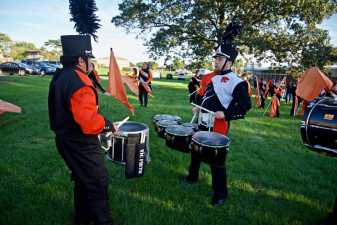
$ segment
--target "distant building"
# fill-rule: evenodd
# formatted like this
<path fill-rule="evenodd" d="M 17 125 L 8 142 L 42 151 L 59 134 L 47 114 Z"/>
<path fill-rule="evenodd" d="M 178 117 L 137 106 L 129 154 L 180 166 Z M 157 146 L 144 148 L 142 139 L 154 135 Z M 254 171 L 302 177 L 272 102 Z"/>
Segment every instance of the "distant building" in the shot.
<path fill-rule="evenodd" d="M 29 50 L 25 52 L 26 59 L 33 60 L 37 60 L 41 59 L 42 55 L 41 56 L 41 51 L 37 50 Z"/>
<path fill-rule="evenodd" d="M 126 58 L 116 56 L 116 60 L 120 70 L 124 69 L 122 68 L 126 68 L 130 67 L 130 61 Z M 103 65 L 104 66 L 109 67 L 109 65 L 110 57 L 104 57 L 102 58 L 98 58 L 95 60 L 99 65 Z"/>

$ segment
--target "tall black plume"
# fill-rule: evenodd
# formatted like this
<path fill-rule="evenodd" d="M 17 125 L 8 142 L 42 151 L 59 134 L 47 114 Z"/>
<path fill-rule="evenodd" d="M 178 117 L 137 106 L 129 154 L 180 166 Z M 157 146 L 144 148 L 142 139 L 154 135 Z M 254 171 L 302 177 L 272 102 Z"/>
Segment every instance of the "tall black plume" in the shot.
<path fill-rule="evenodd" d="M 74 27 L 76 31 L 80 34 L 85 34 L 90 35 L 95 39 L 93 40 L 97 41 L 97 36 L 96 34 L 97 30 L 102 26 L 99 24 L 100 20 L 96 15 L 95 12 L 97 11 L 97 7 L 95 1 L 96 0 L 69 0 L 69 6 L 71 17 L 70 21 L 72 21 L 75 23 Z"/>

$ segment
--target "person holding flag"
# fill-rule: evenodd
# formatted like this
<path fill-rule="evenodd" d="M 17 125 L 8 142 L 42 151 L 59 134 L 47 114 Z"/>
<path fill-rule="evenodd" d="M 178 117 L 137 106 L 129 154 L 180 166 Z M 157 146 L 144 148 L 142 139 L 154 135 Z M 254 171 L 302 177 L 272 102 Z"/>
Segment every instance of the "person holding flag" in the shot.
<path fill-rule="evenodd" d="M 148 63 L 144 63 L 139 71 L 138 77 L 139 83 L 139 97 L 140 105 L 146 107 L 147 107 L 148 101 L 148 94 L 151 94 L 152 92 L 151 84 L 152 78 L 152 74 L 150 70 L 150 67 Z"/>

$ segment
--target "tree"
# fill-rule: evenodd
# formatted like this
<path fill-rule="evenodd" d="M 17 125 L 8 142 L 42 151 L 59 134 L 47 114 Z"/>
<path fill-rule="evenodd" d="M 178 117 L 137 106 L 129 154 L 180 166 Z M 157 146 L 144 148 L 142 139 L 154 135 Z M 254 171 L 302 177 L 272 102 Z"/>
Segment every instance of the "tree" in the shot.
<path fill-rule="evenodd" d="M 184 61 L 176 57 L 176 59 L 175 57 L 173 61 L 172 68 L 174 70 L 179 70 L 184 69 L 185 65 Z"/>
<path fill-rule="evenodd" d="M 5 56 L 9 55 L 10 52 L 10 48 L 12 44 L 12 42 L 11 38 L 7 35 L 3 33 L 0 33 L 0 54 L 5 55 Z"/>
<path fill-rule="evenodd" d="M 143 65 L 145 63 L 149 64 L 149 67 L 153 70 L 154 70 L 158 69 L 159 65 L 154 61 L 150 61 L 148 62 L 140 62 L 136 63 L 136 67 L 141 68 Z"/>
<path fill-rule="evenodd" d="M 27 56 L 25 55 L 27 51 L 38 50 L 38 49 L 33 43 L 25 42 L 15 42 L 11 47 L 10 55 L 13 59 L 18 60 L 24 59 Z"/>
<path fill-rule="evenodd" d="M 46 58 L 50 60 L 59 60 L 59 58 L 62 52 L 62 47 L 60 39 L 50 39 L 44 43 L 44 46 L 40 49 L 44 58 Z"/>
<path fill-rule="evenodd" d="M 146 38 L 146 44 L 152 57 L 175 55 L 201 60 L 210 55 L 216 43 L 219 43 L 226 27 L 233 18 L 238 18 L 244 25 L 243 33 L 235 41 L 248 53 L 267 57 L 271 56 L 280 62 L 286 61 L 289 56 L 296 57 L 292 55 L 298 52 L 299 46 L 294 37 L 299 37 L 298 32 L 312 28 L 326 18 L 337 11 L 336 1 L 330 0 L 308 0 L 304 1 L 298 0 L 242 0 L 232 1 L 216 0 L 212 1 L 206 0 L 154 0 L 150 1 L 138 0 L 126 0 L 119 4 L 120 14 L 112 18 L 112 24 L 123 27 L 128 31 L 138 31 L 139 35 Z"/>

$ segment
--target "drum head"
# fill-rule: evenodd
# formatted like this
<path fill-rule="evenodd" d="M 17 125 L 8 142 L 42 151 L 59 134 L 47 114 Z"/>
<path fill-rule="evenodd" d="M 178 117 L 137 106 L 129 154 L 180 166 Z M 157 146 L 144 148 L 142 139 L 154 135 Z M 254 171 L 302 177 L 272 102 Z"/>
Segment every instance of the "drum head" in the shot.
<path fill-rule="evenodd" d="M 191 128 L 195 130 L 199 129 L 198 128 L 198 124 L 196 123 L 183 123 L 182 126 Z"/>
<path fill-rule="evenodd" d="M 191 136 L 193 133 L 193 128 L 189 127 L 185 127 L 181 125 L 171 125 L 166 128 L 166 133 L 177 136 Z"/>
<path fill-rule="evenodd" d="M 146 130 L 148 127 L 144 124 L 136 122 L 130 121 L 129 121 L 125 123 L 119 128 L 119 131 L 126 132 L 134 132 Z"/>
<path fill-rule="evenodd" d="M 229 146 L 230 142 L 229 138 L 226 136 L 215 132 L 203 131 L 198 131 L 200 132 L 196 132 L 192 137 L 192 141 L 193 141 L 201 145 L 201 146 L 205 146 L 215 148 L 221 148 Z"/>
<path fill-rule="evenodd" d="M 178 123 L 177 121 L 173 120 L 161 120 L 157 122 L 157 125 L 160 127 L 167 127 L 171 125 L 177 125 Z"/>
<path fill-rule="evenodd" d="M 182 120 L 181 117 L 173 115 L 167 114 L 158 114 L 154 116 L 153 119 L 154 121 L 167 120 L 181 121 Z"/>

